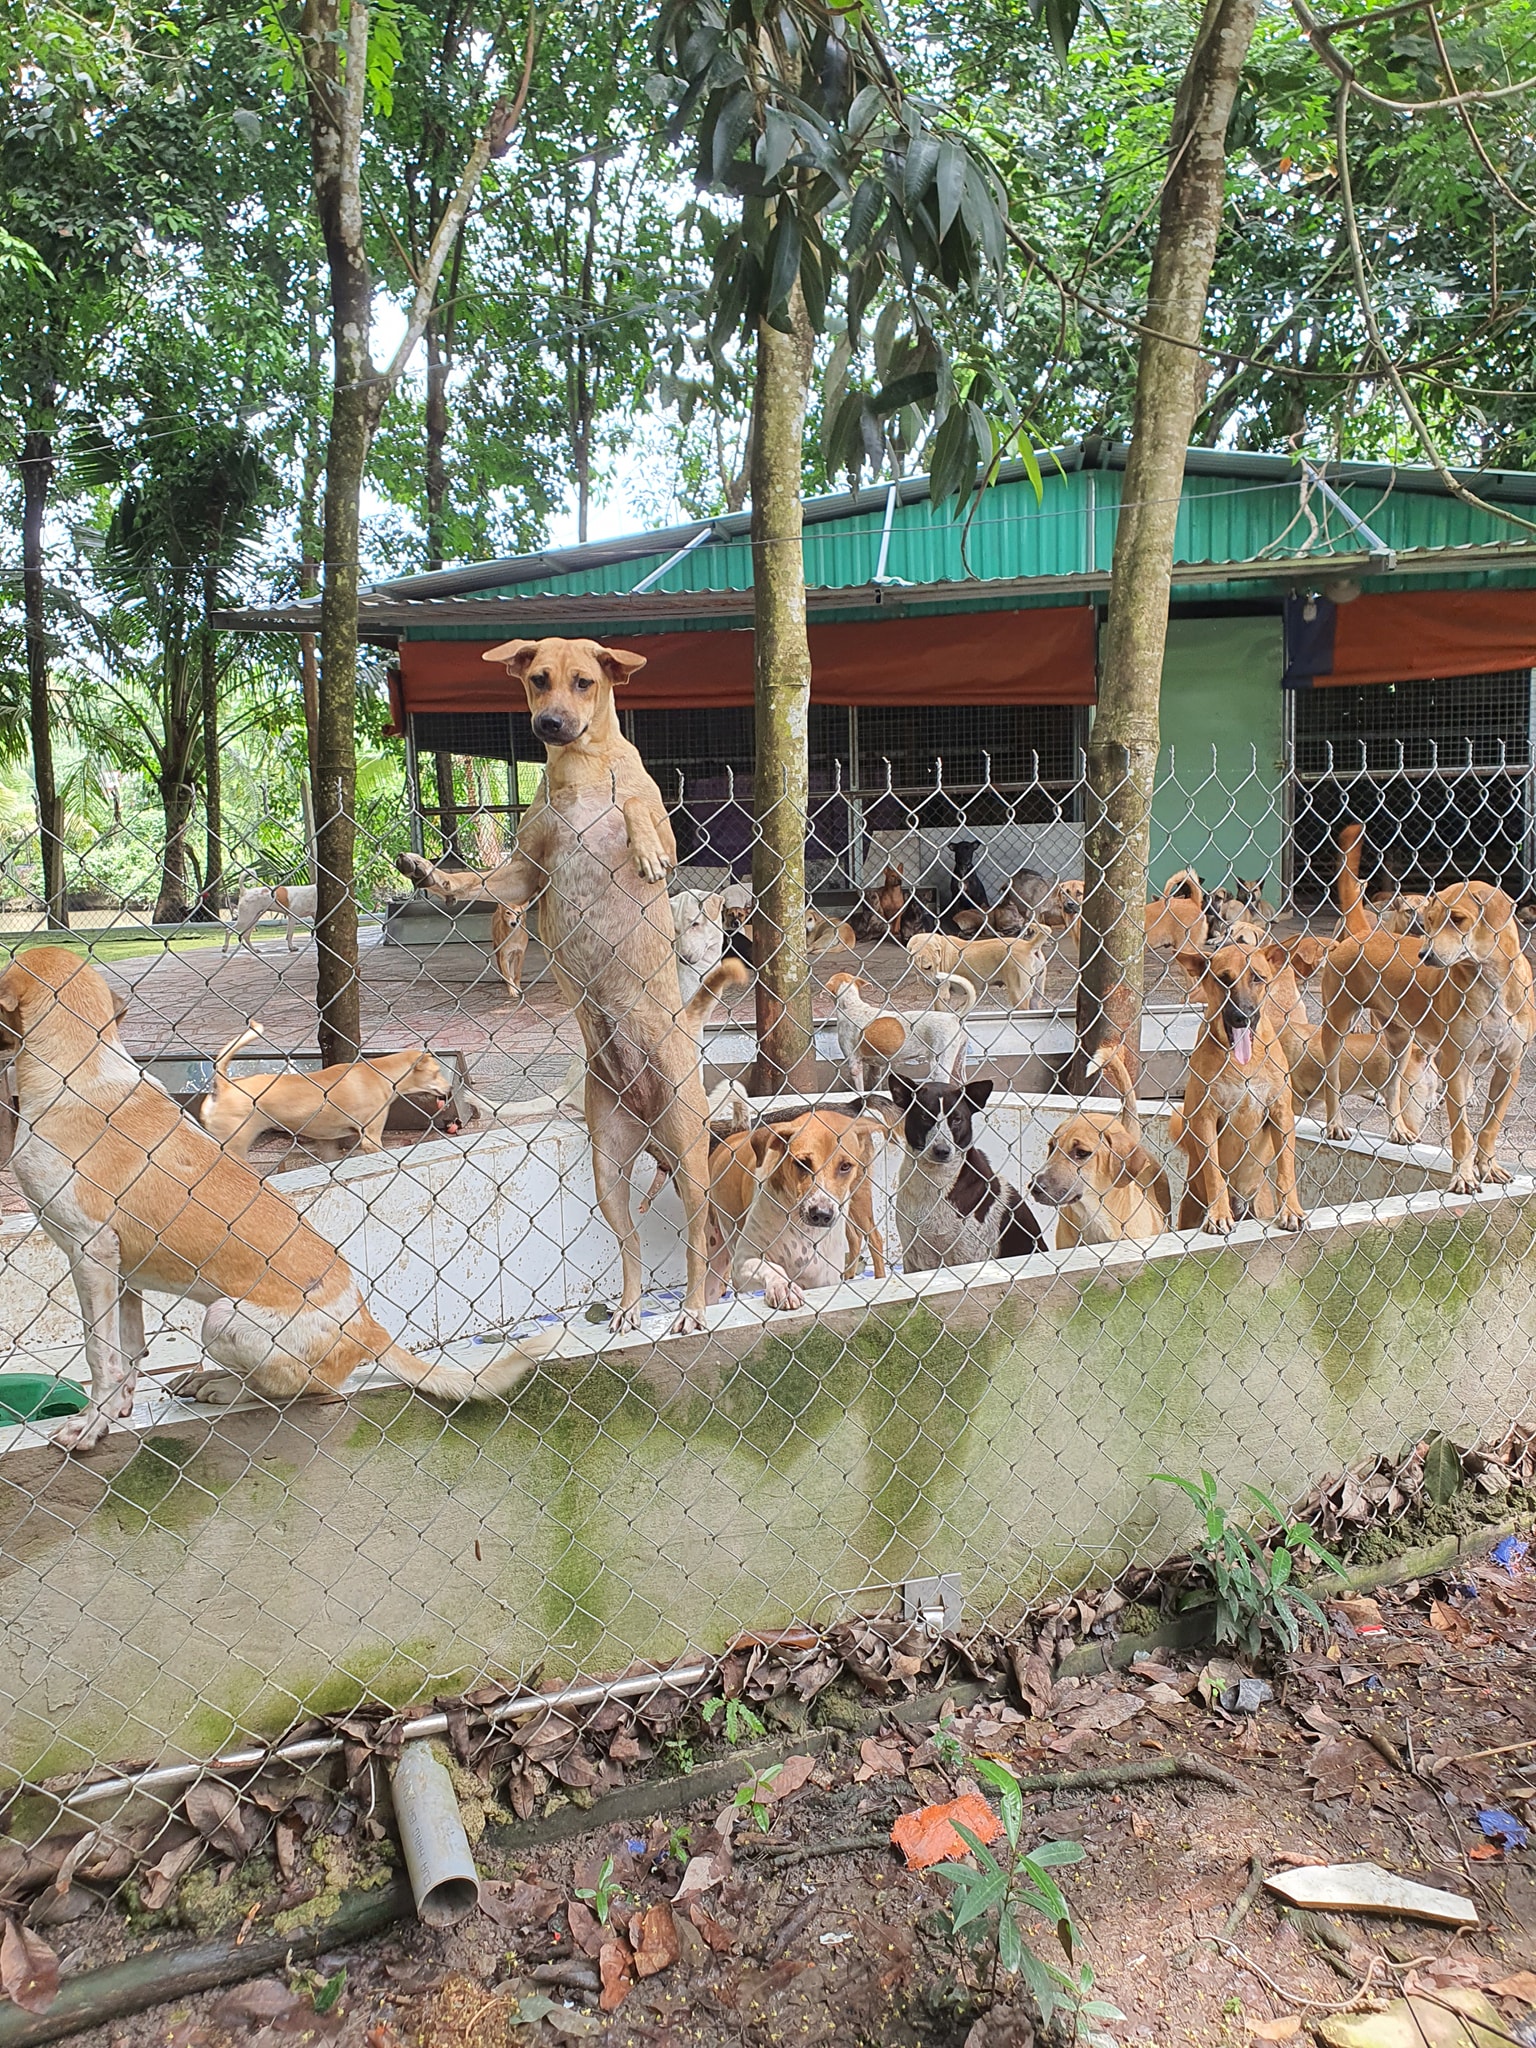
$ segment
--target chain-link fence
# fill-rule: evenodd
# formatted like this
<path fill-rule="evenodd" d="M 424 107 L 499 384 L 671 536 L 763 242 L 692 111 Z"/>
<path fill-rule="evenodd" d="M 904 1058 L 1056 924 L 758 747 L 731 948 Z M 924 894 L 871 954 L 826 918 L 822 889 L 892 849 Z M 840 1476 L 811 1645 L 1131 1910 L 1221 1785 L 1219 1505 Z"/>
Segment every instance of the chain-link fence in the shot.
<path fill-rule="evenodd" d="M 676 1734 L 704 1682 L 812 1695 L 846 1666 L 884 1684 L 1046 1615 L 1055 1648 L 1097 1627 L 1188 1531 L 1165 1471 L 1297 1501 L 1335 1474 L 1384 1457 L 1365 1507 L 1330 1507 L 1336 1543 L 1428 1439 L 1506 1446 L 1527 1413 L 1536 1210 L 1525 926 L 1532 820 L 1528 763 L 1435 736 L 1415 753 L 1302 731 L 1281 760 L 1242 750 L 1164 760 L 1150 804 L 1152 900 L 1127 906 L 1147 980 L 1140 1044 L 1102 1050 L 1085 1091 L 1076 1065 L 1085 787 L 1081 732 L 991 719 L 986 744 L 952 758 L 873 719 L 819 740 L 806 825 L 808 1026 L 790 1093 L 753 1093 L 769 931 L 749 756 L 642 762 L 614 726 L 563 749 L 548 803 L 493 734 L 471 783 L 450 754 L 437 802 L 413 758 L 414 800 L 376 799 L 360 821 L 362 1060 L 317 1072 L 313 879 L 299 817 L 224 828 L 225 885 L 174 931 L 151 923 L 164 854 L 154 817 L 114 825 L 113 860 L 132 842 L 139 908 L 102 887 L 90 847 L 71 849 L 71 933 L 41 930 L 35 842 L 15 845 L 0 872 L 10 1163 L 0 1187 L 0 1514 L 4 1514 L 0 1749 L 22 1835 L 65 1819 L 64 1851 L 20 1850 L 0 1878 L 19 1899 L 73 1854 L 78 1877 L 108 1888 L 156 1852 L 140 1896 L 152 1906 L 234 1821 L 176 1804 L 211 1759 L 238 1786 L 271 1761 L 362 1755 L 379 1733 L 479 1727 L 516 1811 L 605 1782 Z M 1485 1457 L 1483 1492 L 1525 1481 Z M 570 714 L 553 677 L 543 731 Z"/>

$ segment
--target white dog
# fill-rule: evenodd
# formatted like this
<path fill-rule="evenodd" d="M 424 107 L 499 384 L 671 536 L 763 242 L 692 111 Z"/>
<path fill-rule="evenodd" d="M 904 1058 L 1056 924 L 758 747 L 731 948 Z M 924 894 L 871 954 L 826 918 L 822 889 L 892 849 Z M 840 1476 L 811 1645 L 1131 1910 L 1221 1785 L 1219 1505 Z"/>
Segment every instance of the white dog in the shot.
<path fill-rule="evenodd" d="M 936 976 L 939 993 L 952 992 L 959 1006 L 915 1015 L 896 1012 L 865 1001 L 857 976 L 842 972 L 831 977 L 826 987 L 835 1000 L 838 1038 L 854 1092 L 863 1096 L 870 1071 L 879 1076 L 897 1069 L 933 1083 L 963 1081 L 966 1055 L 965 1018 L 978 1000 L 975 986 L 959 974 L 943 973 Z"/>
<path fill-rule="evenodd" d="M 676 950 L 679 988 L 682 1001 L 686 1004 L 697 991 L 705 976 L 723 957 L 725 940 L 723 895 L 683 889 L 671 898 L 671 907 L 676 933 Z"/>
<path fill-rule="evenodd" d="M 251 933 L 263 915 L 277 912 L 285 917 L 288 951 L 295 952 L 294 933 L 298 924 L 313 925 L 317 914 L 317 888 L 313 885 L 257 887 L 242 890 L 238 899 L 233 929 L 227 930 L 223 950 L 227 954 L 232 938 L 255 948 Z"/>

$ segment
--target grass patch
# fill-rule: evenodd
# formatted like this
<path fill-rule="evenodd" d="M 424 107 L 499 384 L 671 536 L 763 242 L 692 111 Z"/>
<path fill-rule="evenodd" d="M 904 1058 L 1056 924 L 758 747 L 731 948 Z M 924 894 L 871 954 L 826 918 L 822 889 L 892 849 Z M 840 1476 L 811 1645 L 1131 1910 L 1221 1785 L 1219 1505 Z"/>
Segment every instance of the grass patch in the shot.
<path fill-rule="evenodd" d="M 12 959 L 19 954 L 39 946 L 56 946 L 98 963 L 110 964 L 118 961 L 166 953 L 178 953 L 224 945 L 224 931 L 211 929 L 204 935 L 167 938 L 150 933 L 56 934 L 44 933 L 0 934 L 0 961 Z"/>

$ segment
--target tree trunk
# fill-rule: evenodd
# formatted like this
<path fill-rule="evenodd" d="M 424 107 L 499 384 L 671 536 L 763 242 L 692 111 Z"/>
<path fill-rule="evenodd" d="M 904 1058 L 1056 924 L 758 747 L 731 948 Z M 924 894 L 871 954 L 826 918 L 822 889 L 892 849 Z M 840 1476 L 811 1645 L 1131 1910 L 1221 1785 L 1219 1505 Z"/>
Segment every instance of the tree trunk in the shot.
<path fill-rule="evenodd" d="M 758 327 L 751 468 L 755 651 L 755 727 L 753 888 L 758 1054 L 749 1090 L 762 1095 L 810 1085 L 814 1052 L 811 987 L 805 934 L 810 666 L 802 546 L 802 475 L 804 420 L 813 359 L 812 333 L 797 286 L 791 303 L 794 332 L 785 334 L 763 322 Z"/>
<path fill-rule="evenodd" d="M 218 568 L 209 563 L 204 570 L 204 615 L 199 645 L 205 817 L 205 856 L 200 915 L 213 920 L 220 919 L 224 864 L 218 689 L 216 657 L 217 641 L 211 618 L 218 605 Z"/>
<path fill-rule="evenodd" d="M 446 459 L 448 429 L 447 384 L 452 358 L 443 348 L 438 316 L 435 312 L 424 335 L 427 370 L 425 414 L 424 483 L 426 547 L 426 571 L 442 569 L 445 559 L 444 524 L 449 484 Z M 443 858 L 458 864 L 462 859 L 458 837 L 453 760 L 451 752 L 437 751 L 432 760 Z"/>
<path fill-rule="evenodd" d="M 307 427 L 299 506 L 299 595 L 306 598 L 319 594 L 322 541 L 320 509 L 320 488 L 324 470 L 324 428 L 321 410 L 324 344 L 321 326 L 322 301 L 318 279 L 312 272 L 306 281 L 305 304 L 311 414 Z M 313 883 L 316 874 L 314 780 L 318 749 L 318 643 L 314 633 L 303 633 L 299 642 L 301 685 L 306 734 L 306 759 L 301 808 L 304 814 L 307 879 Z"/>
<path fill-rule="evenodd" d="M 42 408 L 51 425 L 26 431 L 21 439 L 20 460 L 23 495 L 23 595 L 29 702 L 29 718 L 45 909 L 49 930 L 69 929 L 64 863 L 64 811 L 57 788 L 53 758 L 43 532 L 54 467 L 51 417 L 55 394 L 50 390 L 44 397 Z"/>
<path fill-rule="evenodd" d="M 154 913 L 154 923 L 170 925 L 186 922 L 189 912 L 187 877 L 188 841 L 195 796 L 194 787 L 185 775 L 173 775 L 162 778 L 160 788 L 163 817 L 163 842 L 160 886 Z"/>
<path fill-rule="evenodd" d="M 1171 173 L 1163 191 L 1145 318 L 1151 333 L 1141 339 L 1131 441 L 1113 559 L 1097 709 L 1089 745 L 1085 819 L 1085 893 L 1077 1018 L 1080 1061 L 1109 1041 L 1123 1041 L 1134 1061 L 1140 1047 L 1151 809 L 1159 746 L 1159 705 L 1175 537 L 1187 450 L 1206 374 L 1199 346 L 1224 204 L 1227 126 L 1255 24 L 1258 0 L 1209 0 L 1175 105 L 1170 141 Z"/>
<path fill-rule="evenodd" d="M 161 876 L 154 916 L 155 924 L 176 924 L 186 921 L 190 908 L 187 880 L 188 841 L 196 793 L 192 772 L 195 745 L 200 735 L 200 719 L 192 699 L 192 652 L 182 618 L 168 624 L 161 651 L 164 697 L 164 745 L 159 761 L 159 788 L 163 817 Z"/>

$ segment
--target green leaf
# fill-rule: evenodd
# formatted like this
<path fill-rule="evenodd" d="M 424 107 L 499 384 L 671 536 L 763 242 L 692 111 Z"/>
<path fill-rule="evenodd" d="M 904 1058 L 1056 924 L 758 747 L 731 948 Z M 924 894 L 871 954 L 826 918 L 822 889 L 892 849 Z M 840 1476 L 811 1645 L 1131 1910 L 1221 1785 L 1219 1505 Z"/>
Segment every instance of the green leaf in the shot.
<path fill-rule="evenodd" d="M 1000 1916 L 998 1932 L 998 1954 L 1001 1967 L 1010 1974 L 1016 1973 L 1021 1967 L 1026 1946 L 1015 1921 L 1005 1912 Z"/>
<path fill-rule="evenodd" d="M 909 214 L 918 206 L 934 182 L 940 155 L 939 141 L 930 131 L 921 130 L 908 141 L 902 187 L 904 203 Z"/>
<path fill-rule="evenodd" d="M 1027 1861 L 1038 1868 L 1069 1866 L 1084 1861 L 1087 1852 L 1081 1842 L 1065 1840 L 1044 1842 L 1029 1850 Z"/>
<path fill-rule="evenodd" d="M 1438 1505 L 1447 1504 L 1461 1487 L 1463 1478 L 1463 1460 L 1461 1452 L 1448 1438 L 1438 1435 L 1430 1440 L 1426 1449 L 1423 1468 L 1425 1491 L 1431 1501 Z"/>
<path fill-rule="evenodd" d="M 939 233 L 941 240 L 947 235 L 959 212 L 963 201 L 967 164 L 965 153 L 947 138 L 940 142 L 935 182 L 938 200 Z"/>
<path fill-rule="evenodd" d="M 857 188 L 850 206 L 846 234 L 846 246 L 851 254 L 861 252 L 867 245 L 885 203 L 886 194 L 878 180 L 870 178 L 863 181 Z"/>
<path fill-rule="evenodd" d="M 984 1870 L 991 1872 L 1000 1872 L 1000 1866 L 996 1858 L 982 1841 L 963 1823 L 953 1819 L 950 1824 L 978 1859 Z"/>
<path fill-rule="evenodd" d="M 884 91 L 879 85 L 871 83 L 862 88 L 851 103 L 846 118 L 846 125 L 849 136 L 855 142 L 861 140 L 878 115 L 884 103 Z"/>
<path fill-rule="evenodd" d="M 1000 1903 L 1008 1891 L 1008 1879 L 1006 1873 L 997 1871 L 982 1878 L 974 1885 L 953 1914 L 952 1925 L 956 1932 Z"/>
<path fill-rule="evenodd" d="M 327 2014 L 333 2010 L 345 1991 L 347 1982 L 347 1970 L 344 1965 L 339 1968 L 314 1992 L 312 2002 L 314 2011 L 319 2015 Z"/>
<path fill-rule="evenodd" d="M 766 319 L 775 324 L 785 316 L 792 289 L 800 274 L 802 240 L 800 224 L 795 208 L 786 201 L 781 203 L 770 240 L 767 264 L 767 282 L 763 308 Z"/>
<path fill-rule="evenodd" d="M 778 107 L 770 105 L 765 109 L 763 129 L 758 148 L 758 159 L 764 183 L 770 186 L 776 183 L 796 142 L 795 127 Z"/>

